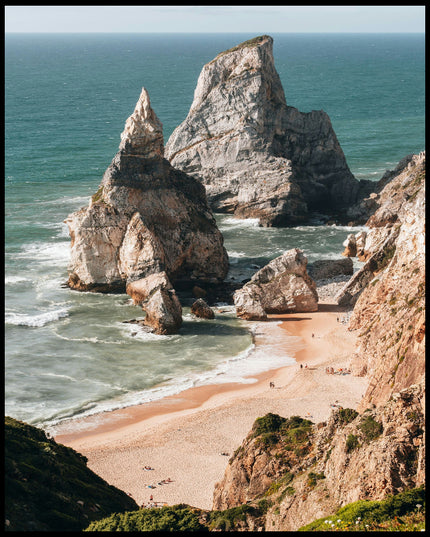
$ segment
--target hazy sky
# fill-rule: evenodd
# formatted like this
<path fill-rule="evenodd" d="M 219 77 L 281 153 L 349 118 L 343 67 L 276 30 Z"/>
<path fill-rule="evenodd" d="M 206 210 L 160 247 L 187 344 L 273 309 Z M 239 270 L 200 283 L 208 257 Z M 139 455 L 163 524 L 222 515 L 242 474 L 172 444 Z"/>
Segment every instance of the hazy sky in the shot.
<path fill-rule="evenodd" d="M 425 32 L 425 5 L 403 6 L 268 6 L 180 6 L 174 5 L 136 6 L 41 6 L 5 6 L 5 32 L 131 32 L 145 33 L 154 32 L 226 32 L 254 32 L 259 34 L 282 32 Z"/>

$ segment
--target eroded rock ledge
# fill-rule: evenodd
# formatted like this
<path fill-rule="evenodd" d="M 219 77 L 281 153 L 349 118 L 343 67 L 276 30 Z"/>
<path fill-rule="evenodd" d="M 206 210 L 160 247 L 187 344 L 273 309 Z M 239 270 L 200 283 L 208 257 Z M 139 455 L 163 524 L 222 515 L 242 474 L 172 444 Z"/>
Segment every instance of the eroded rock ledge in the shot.
<path fill-rule="evenodd" d="M 220 54 L 203 68 L 198 80 L 192 105 L 185 121 L 175 129 L 166 145 L 166 156 L 174 166 L 196 177 L 205 185 L 210 205 L 215 211 L 234 213 L 236 217 L 259 218 L 261 225 L 270 226 L 291 225 L 304 222 L 312 211 L 328 214 L 336 214 L 345 210 L 371 190 L 371 182 L 358 182 L 350 171 L 328 116 L 323 110 L 304 113 L 286 104 L 283 87 L 274 65 L 272 37 L 265 35 L 245 42 Z"/>
<path fill-rule="evenodd" d="M 208 205 L 204 187 L 200 182 L 181 171 L 174 169 L 164 157 L 162 125 L 151 107 L 147 91 L 143 88 L 134 112 L 126 122 L 118 152 L 104 174 L 100 187 L 88 206 L 72 214 L 67 218 L 71 239 L 71 257 L 68 286 L 79 291 L 126 292 L 147 312 L 145 322 L 158 333 L 171 333 L 178 329 L 182 321 L 182 310 L 173 286 L 175 282 L 185 283 L 202 282 L 218 283 L 225 278 L 228 268 L 228 259 L 221 235 Z"/>

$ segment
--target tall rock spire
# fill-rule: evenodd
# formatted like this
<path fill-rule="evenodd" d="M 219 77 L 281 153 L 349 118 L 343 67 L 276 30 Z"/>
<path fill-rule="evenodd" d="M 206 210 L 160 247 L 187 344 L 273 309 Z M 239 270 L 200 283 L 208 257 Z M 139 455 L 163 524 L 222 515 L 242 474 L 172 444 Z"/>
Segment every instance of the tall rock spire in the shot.
<path fill-rule="evenodd" d="M 149 95 L 146 89 L 142 88 L 140 96 L 133 113 L 127 120 L 125 124 L 124 130 L 121 135 L 121 141 L 119 149 L 124 151 L 125 153 L 138 155 L 145 158 L 162 157 L 164 152 L 163 128 L 162 124 L 151 107 Z"/>

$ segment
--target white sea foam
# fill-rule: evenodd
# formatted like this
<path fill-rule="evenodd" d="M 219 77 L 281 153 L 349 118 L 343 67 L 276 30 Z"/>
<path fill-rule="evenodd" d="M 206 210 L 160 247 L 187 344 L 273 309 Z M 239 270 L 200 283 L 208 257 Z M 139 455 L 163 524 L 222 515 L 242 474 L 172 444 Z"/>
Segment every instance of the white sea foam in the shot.
<path fill-rule="evenodd" d="M 122 323 L 117 323 L 117 326 L 126 337 L 136 339 L 140 341 L 146 341 L 151 342 L 160 341 L 165 341 L 177 339 L 179 336 L 175 334 L 169 335 L 160 335 L 146 330 L 139 325 L 132 323 L 124 323 L 120 322 Z"/>
<path fill-rule="evenodd" d="M 62 308 L 57 310 L 49 311 L 33 315 L 19 313 L 13 312 L 6 312 L 5 316 L 5 320 L 6 324 L 21 326 L 36 327 L 41 327 L 47 324 L 68 316 L 69 308 Z"/>
<path fill-rule="evenodd" d="M 26 259 L 30 259 L 33 261 L 47 261 L 65 265 L 70 259 L 70 242 L 56 242 L 54 243 L 36 243 L 23 245 L 20 252 L 16 255 L 17 258 Z"/>
<path fill-rule="evenodd" d="M 5 276 L 5 284 L 13 284 L 25 282 L 30 282 L 31 280 L 25 277 L 17 275 L 12 275 L 14 276 Z"/>
<path fill-rule="evenodd" d="M 75 205 L 79 204 L 88 205 L 90 197 L 88 196 L 79 196 L 71 197 L 65 196 L 60 198 L 52 200 L 44 200 L 40 202 L 39 203 L 39 204 L 48 205 L 55 205 L 55 206 L 67 204 L 71 204 Z"/>
<path fill-rule="evenodd" d="M 234 228 L 238 228 L 243 227 L 241 228 L 252 227 L 259 227 L 259 218 L 239 219 L 231 216 L 229 217 L 225 217 L 218 223 L 218 227 L 221 231 L 230 229 Z"/>
<path fill-rule="evenodd" d="M 176 377 L 150 389 L 124 394 L 108 400 L 86 405 L 66 414 L 57 415 L 56 419 L 49 422 L 47 426 L 55 429 L 55 425 L 69 418 L 78 417 L 93 417 L 96 423 L 99 418 L 97 414 L 118 409 L 159 400 L 168 396 L 178 395 L 187 389 L 198 386 L 234 382 L 248 384 L 257 382 L 256 375 L 265 371 L 296 364 L 293 354 L 303 347 L 301 338 L 292 336 L 286 338 L 285 333 L 281 326 L 281 321 L 267 323 L 247 322 L 246 325 L 254 335 L 255 339 L 258 344 L 252 343 L 243 351 L 236 355 L 226 359 L 211 370 L 192 373 Z M 79 427 L 79 423 L 73 423 L 72 428 Z"/>

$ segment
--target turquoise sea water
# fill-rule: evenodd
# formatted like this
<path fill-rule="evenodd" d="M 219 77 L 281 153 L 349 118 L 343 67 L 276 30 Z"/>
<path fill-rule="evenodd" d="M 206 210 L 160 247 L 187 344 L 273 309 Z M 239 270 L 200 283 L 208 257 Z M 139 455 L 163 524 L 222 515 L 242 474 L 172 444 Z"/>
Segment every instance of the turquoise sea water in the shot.
<path fill-rule="evenodd" d="M 131 305 L 127 295 L 100 295 L 73 292 L 60 286 L 66 280 L 70 241 L 64 219 L 70 213 L 88 204 L 118 147 L 125 120 L 131 114 L 143 86 L 147 87 L 153 108 L 164 125 L 165 140 L 188 113 L 197 79 L 203 65 L 222 51 L 250 38 L 251 34 L 176 35 L 98 34 L 43 35 L 7 34 L 5 42 L 5 279 L 6 356 L 5 367 L 6 414 L 44 427 L 67 417 L 148 401 L 199 383 L 237 380 L 267 368 L 291 363 L 292 359 L 274 347 L 252 352 L 249 324 L 235 319 L 232 309 L 222 308 L 215 321 L 194 320 L 185 307 L 183 329 L 175 336 L 134 335 L 136 328 L 121 321 L 140 316 L 141 310 Z M 424 150 L 424 35 L 273 34 L 275 63 L 286 93 L 287 103 L 303 112 L 324 109 L 329 115 L 352 172 L 358 178 L 379 179 L 386 169 L 392 169 L 403 156 Z M 216 216 L 230 257 L 231 277 L 241 278 L 289 248 L 301 247 L 311 260 L 339 257 L 348 228 L 312 226 L 285 229 L 259 228 L 254 221 L 239 221 L 225 215 Z M 298 341 L 291 339 L 291 354 Z"/>

